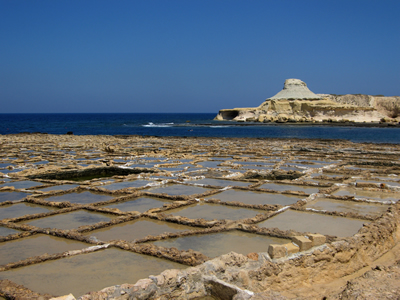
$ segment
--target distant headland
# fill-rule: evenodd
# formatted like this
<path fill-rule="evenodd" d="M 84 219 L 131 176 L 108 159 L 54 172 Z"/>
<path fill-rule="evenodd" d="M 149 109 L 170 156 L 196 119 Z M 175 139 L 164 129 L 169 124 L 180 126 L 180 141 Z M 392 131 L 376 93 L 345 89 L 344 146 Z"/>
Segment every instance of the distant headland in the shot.
<path fill-rule="evenodd" d="M 266 123 L 270 122 L 283 123 L 289 122 L 296 123 L 302 122 L 311 123 L 325 122 L 340 123 L 352 122 L 359 123 L 398 123 L 400 120 L 400 96 L 387 97 L 380 95 L 373 96 L 369 95 L 357 94 L 338 95 L 332 94 L 316 94 L 309 90 L 306 83 L 298 79 L 287 79 L 282 90 L 272 97 L 266 99 L 260 106 L 251 108 L 244 108 L 222 109 L 215 118 L 215 120 L 230 120 L 244 122 L 257 122 Z"/>

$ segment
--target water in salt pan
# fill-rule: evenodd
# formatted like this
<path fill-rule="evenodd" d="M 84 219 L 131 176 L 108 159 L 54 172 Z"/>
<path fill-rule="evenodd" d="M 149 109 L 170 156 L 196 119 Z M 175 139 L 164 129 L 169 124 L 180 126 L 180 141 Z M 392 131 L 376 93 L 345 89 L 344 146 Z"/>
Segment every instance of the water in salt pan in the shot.
<path fill-rule="evenodd" d="M 78 192 L 65 194 L 59 196 L 55 196 L 44 198 L 44 200 L 49 201 L 58 202 L 62 202 L 67 201 L 71 203 L 78 204 L 89 204 L 93 203 L 106 201 L 110 200 L 114 198 L 113 196 L 96 193 L 94 193 L 90 191 L 86 191 L 82 192 Z"/>
<path fill-rule="evenodd" d="M 400 187 L 400 182 L 384 180 L 368 180 L 358 179 L 357 178 L 356 183 L 373 183 L 382 184 L 382 183 L 388 186 L 399 187 Z"/>
<path fill-rule="evenodd" d="M 10 205 L 0 206 L 0 220 L 2 219 L 6 219 L 20 217 L 26 215 L 42 213 L 44 213 L 56 210 L 58 208 L 48 207 L 24 202 L 22 203 L 14 204 Z"/>
<path fill-rule="evenodd" d="M 84 234 L 86 236 L 93 236 L 102 241 L 118 240 L 135 241 L 133 240 L 141 239 L 149 235 L 156 236 L 164 233 L 171 232 L 171 233 L 181 231 L 190 230 L 194 230 L 194 227 L 187 226 L 174 223 L 159 221 L 160 220 L 144 219 L 136 219 L 138 220 L 130 221 L 125 223 L 119 224 L 89 232 Z"/>
<path fill-rule="evenodd" d="M 270 168 L 274 166 L 276 164 L 272 162 L 268 162 L 252 161 L 235 161 L 232 163 L 239 164 L 245 167 L 248 166 L 261 166 L 266 168 Z"/>
<path fill-rule="evenodd" d="M 63 191 L 71 189 L 76 187 L 79 185 L 68 184 L 64 184 L 66 185 L 60 185 L 44 188 L 40 189 L 40 191 L 44 191 L 45 192 L 50 191 L 61 190 Z"/>
<path fill-rule="evenodd" d="M 326 166 L 322 164 L 315 164 L 299 163 L 291 163 L 287 165 L 290 166 L 291 166 L 303 168 L 320 168 Z"/>
<path fill-rule="evenodd" d="M 229 186 L 247 186 L 251 184 L 251 182 L 245 182 L 228 180 L 218 179 L 205 178 L 205 179 L 190 181 L 187 183 L 201 184 L 215 186 L 220 186 L 224 187 Z"/>
<path fill-rule="evenodd" d="M 210 157 L 211 160 L 218 160 L 222 161 L 226 160 L 230 160 L 233 158 L 231 157 Z"/>
<path fill-rule="evenodd" d="M 346 187 L 344 187 L 332 193 L 333 195 L 338 196 L 353 196 L 357 198 L 361 198 L 370 199 L 381 201 L 396 201 L 400 199 L 400 194 L 398 193 L 388 193 L 384 191 L 381 192 L 377 191 L 371 191 L 358 188 Z"/>
<path fill-rule="evenodd" d="M 39 182 L 31 181 L 25 180 L 27 181 L 19 181 L 9 182 L 2 184 L 0 184 L 0 187 L 7 186 L 12 186 L 16 189 L 26 189 L 37 186 L 43 185 L 43 184 Z"/>
<path fill-rule="evenodd" d="M 292 204 L 296 202 L 302 198 L 301 196 L 296 196 L 286 195 L 275 193 L 269 193 L 249 191 L 243 191 L 239 190 L 229 189 L 217 194 L 207 197 L 208 198 L 214 198 L 219 199 L 225 202 L 239 202 L 247 204 L 252 204 L 256 205 L 261 204 L 261 205 L 266 204 L 271 204 L 288 205 Z"/>
<path fill-rule="evenodd" d="M 150 183 L 154 183 L 154 181 L 142 180 L 136 180 L 132 181 L 126 181 L 114 183 L 107 185 L 102 186 L 107 189 L 112 191 L 127 188 L 136 188 L 143 187 Z"/>
<path fill-rule="evenodd" d="M 219 161 L 204 161 L 200 162 L 197 162 L 198 165 L 200 165 L 205 168 L 223 168 L 225 167 L 226 169 L 226 166 L 218 166 L 223 162 Z"/>
<path fill-rule="evenodd" d="M 181 250 L 186 250 L 190 249 L 198 251 L 211 258 L 213 258 L 232 251 L 245 255 L 252 252 L 267 252 L 269 244 L 284 244 L 290 242 L 289 240 L 244 232 L 235 230 L 233 231 L 223 232 L 211 234 L 189 236 L 153 242 L 156 245 L 169 248 L 174 247 Z"/>
<path fill-rule="evenodd" d="M 111 220 L 115 216 L 98 213 L 94 213 L 83 210 L 68 213 L 56 215 L 35 220 L 24 221 L 20 224 L 26 224 L 42 228 L 53 228 L 62 229 L 66 230 L 75 229 L 81 226 L 88 225 L 92 225 L 99 222 L 107 222 Z"/>
<path fill-rule="evenodd" d="M 201 194 L 206 192 L 210 190 L 211 189 L 205 189 L 205 188 L 186 185 L 183 185 L 175 184 L 173 185 L 169 185 L 161 187 L 156 187 L 148 189 L 151 193 L 165 193 L 169 195 L 186 195 Z"/>
<path fill-rule="evenodd" d="M 0 265 L 2 265 L 26 259 L 30 257 L 38 256 L 46 253 L 50 254 L 61 253 L 72 250 L 79 250 L 90 246 L 90 245 L 80 242 L 47 235 L 42 235 L 40 234 L 27 237 L 6 242 L 7 243 L 0 243 Z"/>
<path fill-rule="evenodd" d="M 6 227 L 0 226 L 0 236 L 7 236 L 7 235 L 20 233 L 21 232 L 13 229 L 11 229 Z"/>
<path fill-rule="evenodd" d="M 32 195 L 27 193 L 21 192 L 0 192 L 0 202 L 11 201 L 21 200 L 22 199 L 30 195 Z"/>
<path fill-rule="evenodd" d="M 293 230 L 301 232 L 320 233 L 320 234 L 331 235 L 341 237 L 346 237 L 354 235 L 363 225 L 367 221 L 320 214 L 308 212 L 303 212 L 288 210 L 267 220 L 256 224 L 260 227 L 273 228 L 278 228 L 282 230 Z"/>
<path fill-rule="evenodd" d="M 127 282 L 134 283 L 139 279 L 148 277 L 150 275 L 157 275 L 167 269 L 179 269 L 186 268 L 186 266 L 154 257 L 147 256 L 112 248 L 91 253 L 68 257 L 56 260 L 28 266 L 3 272 L 0 272 L 0 279 L 8 279 L 19 284 L 21 284 L 34 291 L 42 294 L 46 293 L 58 296 L 67 295 L 71 292 L 76 298 L 90 291 L 97 291 L 109 286 L 116 285 Z"/>
<path fill-rule="evenodd" d="M 363 215 L 367 214 L 377 216 L 381 214 L 387 210 L 389 206 L 384 205 L 369 203 L 358 202 L 352 201 L 339 200 L 327 199 L 318 199 L 317 201 L 307 204 L 306 207 L 311 209 L 331 211 L 347 212 L 351 212 L 356 213 Z"/>
<path fill-rule="evenodd" d="M 132 211 L 137 211 L 141 213 L 145 212 L 150 209 L 162 207 L 164 204 L 168 204 L 173 203 L 166 200 L 165 200 L 149 197 L 139 197 L 141 198 L 133 199 L 128 201 L 122 202 L 115 204 L 104 206 L 106 208 L 115 208 L 125 212 Z"/>
<path fill-rule="evenodd" d="M 164 212 L 167 214 L 171 214 L 177 216 L 181 216 L 186 217 L 190 219 L 197 219 L 202 218 L 206 220 L 222 219 L 235 220 L 251 218 L 255 217 L 258 214 L 262 214 L 266 212 L 259 210 L 251 209 L 228 206 L 223 205 L 202 203 L 192 205 L 183 207 L 171 210 Z"/>
<path fill-rule="evenodd" d="M 304 186 L 298 185 L 293 185 L 279 184 L 271 183 L 267 183 L 258 187 L 258 188 L 269 189 L 279 191 L 300 191 L 304 192 L 308 194 L 316 193 L 320 192 L 318 187 L 308 186 L 302 185 Z"/>

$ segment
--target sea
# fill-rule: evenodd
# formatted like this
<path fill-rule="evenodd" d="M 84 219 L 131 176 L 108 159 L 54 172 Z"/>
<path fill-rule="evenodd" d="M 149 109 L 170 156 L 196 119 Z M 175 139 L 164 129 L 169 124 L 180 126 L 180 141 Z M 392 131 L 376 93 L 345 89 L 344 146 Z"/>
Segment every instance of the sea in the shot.
<path fill-rule="evenodd" d="M 200 137 L 275 138 L 324 139 L 341 139 L 356 142 L 389 143 L 400 143 L 400 127 L 363 127 L 351 125 L 346 126 L 324 125 L 277 124 L 273 123 L 262 124 L 257 123 L 226 121 L 214 121 L 215 113 L 63 113 L 41 114 L 30 113 L 32 114 L 0 114 L 0 134 L 35 133 L 89 135 L 125 135 L 158 136 Z"/>

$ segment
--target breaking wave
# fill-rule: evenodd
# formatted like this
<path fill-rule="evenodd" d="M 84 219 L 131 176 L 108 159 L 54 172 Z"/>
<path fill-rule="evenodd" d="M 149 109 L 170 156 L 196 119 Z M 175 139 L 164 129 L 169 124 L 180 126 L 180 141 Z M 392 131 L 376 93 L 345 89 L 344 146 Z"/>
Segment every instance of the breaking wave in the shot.
<path fill-rule="evenodd" d="M 144 127 L 171 127 L 175 124 L 173 123 L 163 123 L 155 124 L 151 122 L 150 122 L 147 124 L 141 125 Z"/>

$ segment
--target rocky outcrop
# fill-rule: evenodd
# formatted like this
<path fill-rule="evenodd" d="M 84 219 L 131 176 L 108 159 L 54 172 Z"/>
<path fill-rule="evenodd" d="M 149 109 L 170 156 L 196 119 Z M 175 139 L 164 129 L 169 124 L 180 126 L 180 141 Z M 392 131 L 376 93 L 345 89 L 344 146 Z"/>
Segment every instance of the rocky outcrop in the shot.
<path fill-rule="evenodd" d="M 281 123 L 292 122 L 322 122 L 326 121 L 331 122 L 398 122 L 400 119 L 400 97 L 392 97 L 361 95 L 341 95 L 315 94 L 308 89 L 307 84 L 298 79 L 286 79 L 283 90 L 272 97 L 265 100 L 259 107 L 251 108 L 244 108 L 224 109 L 220 110 L 214 120 L 227 120 L 260 122 L 264 123 L 273 122 Z"/>
<path fill-rule="evenodd" d="M 298 79 L 288 79 L 286 80 L 285 81 L 284 86 L 282 90 L 274 96 L 270 98 L 271 100 L 290 99 L 317 100 L 322 99 L 320 96 L 315 94 L 309 90 L 305 82 L 302 81 Z"/>

